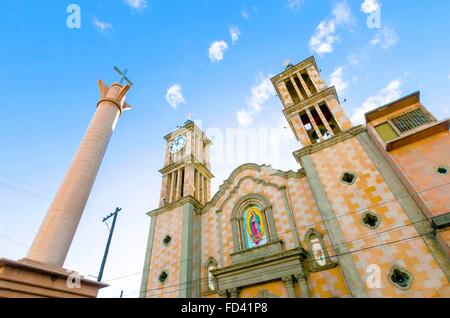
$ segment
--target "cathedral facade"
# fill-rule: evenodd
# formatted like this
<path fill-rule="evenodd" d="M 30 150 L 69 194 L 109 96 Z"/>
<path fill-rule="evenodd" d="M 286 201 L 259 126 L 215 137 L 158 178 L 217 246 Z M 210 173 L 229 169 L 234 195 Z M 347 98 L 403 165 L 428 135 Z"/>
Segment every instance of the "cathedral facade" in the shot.
<path fill-rule="evenodd" d="M 366 125 L 353 126 L 340 104 L 335 88 L 327 86 L 321 78 L 314 58 L 310 57 L 296 65 L 288 65 L 282 73 L 271 79 L 283 106 L 283 112 L 300 144 L 294 155 L 301 167 L 299 171 L 280 171 L 268 165 L 245 164 L 236 168 L 212 197 L 210 186 L 213 176 L 209 159 L 210 139 L 191 121 L 166 136 L 167 146 L 164 166 L 161 170 L 162 180 L 160 207 L 148 213 L 151 220 L 140 293 L 140 297 L 213 297 L 246 298 L 283 297 L 296 298 L 319 297 L 450 297 L 449 223 L 450 213 L 450 150 L 449 119 L 438 120 L 421 104 L 419 91 L 365 114 Z"/>

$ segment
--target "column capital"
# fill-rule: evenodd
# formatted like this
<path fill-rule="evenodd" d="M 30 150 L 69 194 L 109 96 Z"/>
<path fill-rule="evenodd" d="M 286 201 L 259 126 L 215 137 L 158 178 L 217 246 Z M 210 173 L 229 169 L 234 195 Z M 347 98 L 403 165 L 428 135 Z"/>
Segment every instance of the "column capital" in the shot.
<path fill-rule="evenodd" d="M 131 87 L 132 86 L 128 85 L 123 86 L 118 83 L 113 83 L 110 87 L 101 80 L 99 79 L 98 84 L 100 92 L 100 99 L 97 104 L 97 108 L 102 102 L 109 102 L 118 107 L 121 114 L 122 111 L 131 109 L 131 107 L 125 100 L 125 96 Z"/>
<path fill-rule="evenodd" d="M 229 294 L 228 296 L 228 291 L 226 290 L 218 290 L 218 293 L 221 298 L 228 298 Z"/>
<path fill-rule="evenodd" d="M 239 298 L 240 288 L 237 287 L 235 288 L 228 289 L 229 295 L 230 293 L 231 298 Z"/>
<path fill-rule="evenodd" d="M 293 286 L 294 280 L 292 276 L 285 276 L 287 277 L 282 277 L 282 280 L 286 286 Z"/>
<path fill-rule="evenodd" d="M 297 280 L 299 281 L 304 280 L 306 281 L 307 279 L 307 275 L 304 273 L 299 273 L 294 275 Z"/>
<path fill-rule="evenodd" d="M 307 282 L 307 277 L 303 270 L 301 272 L 294 275 L 297 281 L 298 286 L 300 287 L 301 295 L 302 298 L 309 298 L 310 296 L 309 290 Z"/>
<path fill-rule="evenodd" d="M 294 280 L 292 276 L 293 275 L 289 275 L 281 278 L 285 285 L 288 295 L 289 298 L 296 298 L 296 295 L 294 287 Z"/>

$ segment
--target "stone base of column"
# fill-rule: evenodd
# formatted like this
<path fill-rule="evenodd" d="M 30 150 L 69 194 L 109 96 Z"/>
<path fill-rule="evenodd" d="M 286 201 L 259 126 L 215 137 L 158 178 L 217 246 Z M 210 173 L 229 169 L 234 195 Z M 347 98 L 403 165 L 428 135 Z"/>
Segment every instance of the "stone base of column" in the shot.
<path fill-rule="evenodd" d="M 68 270 L 51 266 L 26 259 L 15 261 L 3 258 L 0 258 L 0 298 L 96 298 L 100 289 L 108 286 L 107 284 L 101 283 L 91 280 L 86 279 Z"/>

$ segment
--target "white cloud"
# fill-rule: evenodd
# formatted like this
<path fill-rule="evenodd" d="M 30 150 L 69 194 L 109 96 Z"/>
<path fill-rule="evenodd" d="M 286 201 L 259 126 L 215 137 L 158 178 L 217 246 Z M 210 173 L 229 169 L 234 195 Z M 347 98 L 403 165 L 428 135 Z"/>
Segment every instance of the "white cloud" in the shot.
<path fill-rule="evenodd" d="M 292 11 L 298 10 L 299 9 L 303 6 L 304 2 L 304 0 L 288 0 L 288 8 Z"/>
<path fill-rule="evenodd" d="M 351 23 L 353 19 L 350 7 L 349 6 L 346 2 L 341 2 L 336 5 L 333 10 L 333 15 L 337 26 L 338 25 L 345 24 L 349 24 Z"/>
<path fill-rule="evenodd" d="M 398 43 L 399 39 L 399 38 L 395 31 L 391 28 L 386 26 L 377 33 L 374 38 L 370 41 L 370 45 L 373 47 L 380 46 L 384 49 L 388 49 L 394 46 Z"/>
<path fill-rule="evenodd" d="M 125 3 L 129 6 L 134 10 L 139 11 L 143 9 L 147 6 L 147 1 L 145 0 L 125 0 Z"/>
<path fill-rule="evenodd" d="M 229 29 L 230 36 L 233 44 L 234 44 L 238 41 L 241 34 L 239 28 L 236 26 L 230 26 Z"/>
<path fill-rule="evenodd" d="M 397 79 L 392 81 L 376 95 L 370 97 L 365 100 L 362 106 L 356 109 L 352 117 L 353 124 L 360 124 L 364 123 L 364 114 L 378 107 L 393 101 L 401 97 L 402 92 L 401 89 L 402 81 Z"/>
<path fill-rule="evenodd" d="M 349 85 L 348 83 L 343 80 L 343 66 L 336 68 L 334 72 L 330 75 L 330 77 L 329 81 L 331 86 L 335 86 L 336 90 L 337 90 L 338 94 L 344 94 L 347 89 Z"/>
<path fill-rule="evenodd" d="M 380 3 L 377 1 L 379 0 L 364 0 L 364 1 L 361 5 L 361 11 L 367 14 L 371 14 L 378 10 L 380 7 Z"/>
<path fill-rule="evenodd" d="M 219 62 L 222 60 L 223 60 L 225 50 L 228 49 L 228 44 L 224 41 L 217 41 L 213 43 L 212 43 L 209 49 L 209 55 L 211 62 Z"/>
<path fill-rule="evenodd" d="M 182 93 L 182 88 L 179 84 L 175 84 L 168 88 L 165 97 L 166 100 L 170 105 L 172 107 L 177 110 L 178 105 L 186 102 Z"/>
<path fill-rule="evenodd" d="M 310 50 L 322 57 L 324 55 L 333 52 L 333 46 L 338 39 L 336 32 L 336 27 L 343 25 L 350 25 L 353 21 L 353 17 L 350 8 L 346 2 L 341 2 L 336 5 L 333 9 L 332 14 L 332 18 L 325 20 L 321 21 L 317 27 L 314 35 L 310 39 L 309 44 Z"/>
<path fill-rule="evenodd" d="M 275 92 L 270 79 L 271 77 L 270 75 L 265 77 L 260 76 L 260 83 L 252 88 L 251 91 L 252 92 L 251 97 L 248 101 L 248 106 L 253 110 L 257 112 L 261 111 L 263 105 L 271 96 Z"/>
<path fill-rule="evenodd" d="M 333 19 L 329 21 L 323 21 L 318 25 L 316 29 L 316 33 L 312 36 L 309 42 L 310 49 L 315 52 L 320 56 L 322 56 L 333 51 L 333 44 L 336 42 L 337 38 L 335 35 L 335 23 Z"/>
<path fill-rule="evenodd" d="M 237 118 L 239 123 L 243 126 L 248 126 L 252 124 L 253 120 L 253 116 L 260 112 L 263 106 L 272 96 L 275 92 L 270 79 L 271 79 L 272 75 L 270 74 L 266 76 L 259 74 L 257 84 L 251 88 L 251 96 L 247 100 L 247 104 L 246 108 L 241 110 L 237 112 Z"/>
<path fill-rule="evenodd" d="M 107 30 L 112 29 L 112 25 L 109 23 L 103 21 L 97 20 L 99 19 L 94 19 L 93 24 L 98 30 L 102 32 L 106 32 Z"/>
<path fill-rule="evenodd" d="M 247 111 L 244 109 L 243 109 L 237 112 L 237 118 L 240 125 L 245 126 L 250 126 L 253 122 L 253 115 L 251 112 Z"/>

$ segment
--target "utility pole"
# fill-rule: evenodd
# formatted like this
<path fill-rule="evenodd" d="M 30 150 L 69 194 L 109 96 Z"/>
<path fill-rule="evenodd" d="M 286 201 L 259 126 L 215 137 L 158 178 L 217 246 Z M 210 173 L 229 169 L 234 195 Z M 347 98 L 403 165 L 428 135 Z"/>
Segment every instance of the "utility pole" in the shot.
<path fill-rule="evenodd" d="M 117 207 L 114 213 L 109 214 L 107 217 L 103 218 L 103 222 L 105 222 L 113 216 L 113 220 L 108 239 L 100 270 L 97 280 L 99 282 L 101 282 L 103 274 L 104 269 L 106 262 L 112 237 L 114 230 L 118 213 L 123 209 Z"/>

